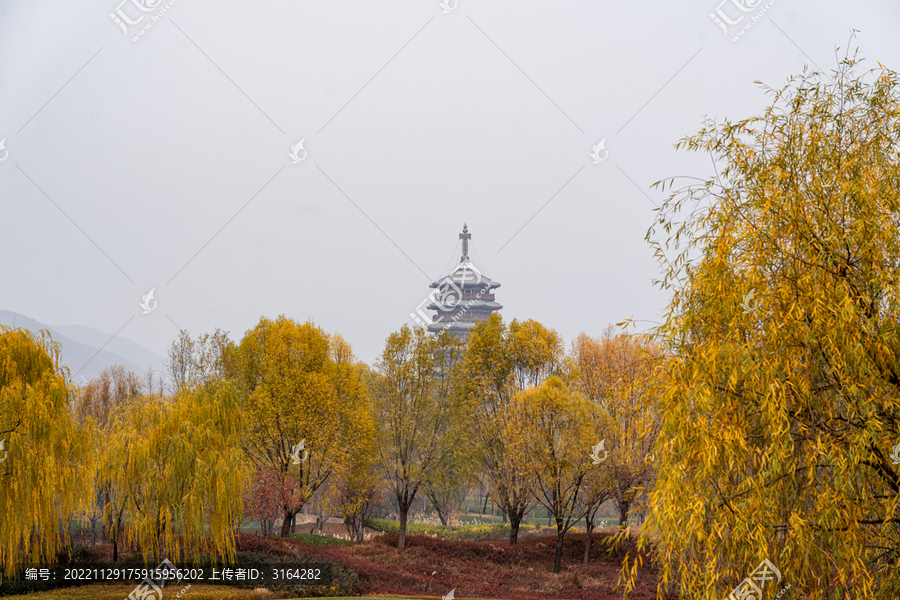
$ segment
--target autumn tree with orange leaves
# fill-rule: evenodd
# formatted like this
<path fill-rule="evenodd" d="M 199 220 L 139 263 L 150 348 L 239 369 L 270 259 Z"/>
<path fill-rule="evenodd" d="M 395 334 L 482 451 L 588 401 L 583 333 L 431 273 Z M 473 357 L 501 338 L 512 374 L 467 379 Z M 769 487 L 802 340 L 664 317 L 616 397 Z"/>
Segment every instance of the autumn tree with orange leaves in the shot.
<path fill-rule="evenodd" d="M 635 505 L 642 502 L 653 475 L 652 449 L 661 428 L 661 418 L 657 404 L 660 381 L 660 369 L 664 354 L 661 349 L 648 339 L 621 333 L 616 335 L 611 325 L 599 339 L 581 333 L 572 344 L 572 376 L 575 386 L 602 414 L 606 425 L 604 429 L 605 449 L 609 456 L 603 462 L 603 471 L 609 495 L 614 502 L 619 513 L 620 528 L 626 529 Z"/>

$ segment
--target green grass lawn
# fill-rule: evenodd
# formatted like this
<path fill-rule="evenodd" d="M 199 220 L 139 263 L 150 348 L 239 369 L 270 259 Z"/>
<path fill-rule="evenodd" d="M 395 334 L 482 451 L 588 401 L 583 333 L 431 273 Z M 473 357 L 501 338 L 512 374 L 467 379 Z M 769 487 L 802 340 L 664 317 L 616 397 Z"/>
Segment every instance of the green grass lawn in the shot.
<path fill-rule="evenodd" d="M 436 525 L 413 523 L 407 523 L 407 535 L 436 535 L 444 539 L 463 540 L 475 540 L 509 533 L 510 523 L 492 522 L 483 523 L 476 522 L 464 525 L 459 525 L 452 528 Z M 367 521 L 367 526 L 373 529 L 390 533 L 399 533 L 399 521 L 374 518 Z M 520 533 L 531 530 L 547 528 L 547 522 L 538 520 L 519 526 Z M 618 526 L 618 519 L 606 519 L 607 526 Z M 555 532 L 555 522 L 549 527 Z M 601 519 L 594 526 L 600 526 Z M 584 527 L 583 519 L 579 526 Z"/>
<path fill-rule="evenodd" d="M 491 524 L 492 522 L 490 515 L 481 516 L 477 515 L 467 515 L 463 514 L 456 517 L 460 523 L 468 524 Z M 602 521 L 606 521 L 607 526 L 618 526 L 618 518 L 599 518 L 595 520 L 595 527 L 599 527 Z M 547 526 L 548 520 L 546 516 L 536 518 L 529 518 L 528 525 Z M 585 519 L 581 519 L 575 523 L 574 527 L 585 527 Z M 493 524 L 502 524 L 502 517 L 494 517 Z M 551 522 L 550 526 L 555 527 L 555 523 Z"/>
<path fill-rule="evenodd" d="M 321 545 L 325 546 L 338 545 L 349 545 L 353 543 L 352 541 L 323 535 L 305 534 L 290 534 L 290 538 L 299 540 L 312 545 Z"/>
<path fill-rule="evenodd" d="M 435 525 L 412 523 L 407 523 L 407 535 L 425 535 L 429 536 L 436 535 L 444 539 L 461 540 L 474 540 L 508 533 L 510 527 L 508 523 L 492 523 L 462 525 L 451 528 Z M 390 533 L 399 533 L 399 522 L 385 519 L 376 519 L 367 520 L 367 526 L 373 529 Z M 519 532 L 537 529 L 536 525 L 520 525 Z"/>

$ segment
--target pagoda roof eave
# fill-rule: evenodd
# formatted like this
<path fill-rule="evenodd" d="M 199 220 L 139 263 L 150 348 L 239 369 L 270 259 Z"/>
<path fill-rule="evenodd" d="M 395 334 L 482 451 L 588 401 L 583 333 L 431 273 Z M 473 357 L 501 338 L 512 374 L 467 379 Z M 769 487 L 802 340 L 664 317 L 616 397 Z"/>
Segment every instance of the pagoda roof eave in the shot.
<path fill-rule="evenodd" d="M 436 303 L 432 303 L 426 307 L 427 309 L 448 312 L 460 307 L 465 308 L 468 310 L 499 310 L 503 308 L 501 304 L 489 301 L 476 301 L 471 304 L 467 304 L 465 300 L 459 304 L 448 309 L 443 306 Z"/>
<path fill-rule="evenodd" d="M 430 288 L 437 288 L 445 284 L 449 281 L 462 288 L 478 287 L 492 289 L 500 287 L 500 283 L 493 280 L 481 273 L 473 263 L 467 261 L 461 263 L 448 275 L 430 284 Z"/>

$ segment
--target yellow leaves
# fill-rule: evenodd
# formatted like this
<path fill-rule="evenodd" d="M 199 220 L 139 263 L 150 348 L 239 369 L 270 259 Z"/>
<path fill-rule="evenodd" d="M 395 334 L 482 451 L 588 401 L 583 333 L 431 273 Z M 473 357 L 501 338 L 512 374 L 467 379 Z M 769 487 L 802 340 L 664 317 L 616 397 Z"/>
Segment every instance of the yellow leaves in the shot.
<path fill-rule="evenodd" d="M 752 143 L 725 128 L 706 127 L 687 147 L 729 148 L 727 170 L 724 189 L 689 188 L 674 194 L 663 211 L 674 218 L 672 209 L 702 197 L 713 202 L 712 218 L 693 214 L 680 232 L 702 250 L 671 305 L 659 338 L 681 354 L 662 396 L 667 453 L 657 453 L 658 479 L 647 528 L 659 534 L 668 571 L 681 573 L 683 593 L 723 592 L 765 554 L 817 597 L 834 592 L 834 582 L 850 582 L 869 598 L 896 598 L 900 583 L 878 556 L 900 544 L 896 529 L 881 520 L 898 505 L 895 469 L 884 469 L 880 453 L 900 440 L 896 414 L 900 373 L 897 367 L 900 264 L 897 204 L 897 174 L 885 168 L 885 155 L 895 144 L 900 121 L 896 76 L 870 83 L 850 73 L 850 60 L 832 85 L 808 80 L 787 85 L 774 109 L 742 126 L 757 133 Z M 749 321 L 734 310 L 751 286 L 764 303 Z M 704 519 L 687 528 L 678 506 L 703 505 Z"/>
<path fill-rule="evenodd" d="M 94 459 L 88 443 L 92 436 L 90 424 L 79 425 L 73 421 L 67 409 L 70 390 L 65 381 L 65 371 L 58 365 L 59 351 L 45 331 L 36 336 L 25 330 L 15 330 L 0 326 L 0 439 L 5 439 L 6 458 L 0 464 L 0 564 L 13 569 L 26 562 L 34 564 L 41 560 L 54 559 L 66 530 L 66 515 L 88 507 Z M 31 539 L 31 531 L 41 533 L 39 538 Z"/>
<path fill-rule="evenodd" d="M 329 334 L 311 322 L 301 324 L 280 315 L 275 321 L 264 318 L 244 336 L 235 352 L 236 371 L 246 394 L 247 431 L 244 446 L 255 465 L 269 469 L 283 478 L 290 472 L 300 481 L 301 488 L 295 496 L 309 499 L 329 477 L 345 478 L 357 456 L 371 451 L 375 430 L 372 420 L 366 368 L 354 358 L 350 345 L 339 334 Z M 304 439 L 308 456 L 300 465 L 292 464 L 290 449 Z"/>
<path fill-rule="evenodd" d="M 182 390 L 168 402 L 145 398 L 115 410 L 111 418 L 110 435 L 102 476 L 115 493 L 107 507 L 107 518 L 115 520 L 121 513 L 125 539 L 139 542 L 146 559 L 158 560 L 162 554 L 177 558 L 186 552 L 198 551 L 209 541 L 223 557 L 234 555 L 233 523 L 241 513 L 240 497 L 247 482 L 247 470 L 240 447 L 243 426 L 240 397 L 229 384 Z"/>
<path fill-rule="evenodd" d="M 589 409 L 586 401 L 581 397 L 571 393 L 559 377 L 551 377 L 538 388 L 530 388 L 514 398 L 506 423 L 504 434 L 510 449 L 535 476 L 543 479 L 545 488 L 571 487 L 591 467 L 588 455 L 594 442 Z"/>
<path fill-rule="evenodd" d="M 404 481 L 403 485 L 415 488 L 418 482 L 424 480 L 452 452 L 460 434 L 458 429 L 463 416 L 451 385 L 457 375 L 454 371 L 460 350 L 459 345 L 448 331 L 432 336 L 422 329 L 405 326 L 388 337 L 383 351 L 376 364 L 379 375 L 376 379 L 373 400 L 375 418 L 382 430 L 378 440 L 379 453 L 382 458 L 380 468 L 391 478 Z M 398 459 L 401 463 L 394 462 L 391 457 Z"/>

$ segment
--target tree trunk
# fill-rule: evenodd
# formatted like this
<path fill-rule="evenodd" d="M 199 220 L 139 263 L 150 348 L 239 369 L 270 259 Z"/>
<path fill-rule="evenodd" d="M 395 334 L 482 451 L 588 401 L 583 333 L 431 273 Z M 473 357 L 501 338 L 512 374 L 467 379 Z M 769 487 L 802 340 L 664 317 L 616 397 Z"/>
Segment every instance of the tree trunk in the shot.
<path fill-rule="evenodd" d="M 586 516 L 586 531 L 583 564 L 588 565 L 590 547 L 591 541 L 591 537 L 594 527 L 594 518 Z"/>
<path fill-rule="evenodd" d="M 291 519 L 291 528 L 290 533 L 292 534 L 296 533 L 296 514 L 294 514 Z"/>
<path fill-rule="evenodd" d="M 280 533 L 280 537 L 289 537 L 291 530 L 291 526 L 295 512 L 284 511 L 284 518 L 282 522 Z"/>
<path fill-rule="evenodd" d="M 104 538 L 108 539 L 110 535 L 110 531 L 112 524 L 112 514 L 107 514 L 105 510 L 105 504 L 109 502 L 109 493 L 108 489 L 104 489 L 104 515 L 105 515 L 103 527 L 103 534 Z"/>
<path fill-rule="evenodd" d="M 353 529 L 352 533 L 352 537 L 355 541 L 360 542 L 364 541 L 365 523 L 365 516 L 361 507 L 354 515 L 352 522 Z"/>
<path fill-rule="evenodd" d="M 119 514 L 111 525 L 111 526 L 116 528 L 112 533 L 113 537 L 113 561 L 117 563 L 118 557 L 118 546 L 119 534 L 121 530 L 121 510 Z M 124 511 L 124 504 L 123 509 Z"/>
<path fill-rule="evenodd" d="M 510 527 L 510 544 L 513 545 L 517 544 L 517 538 L 520 525 L 524 517 L 525 511 L 524 507 L 520 509 L 510 509 L 506 506 L 507 510 L 503 514 L 509 517 Z"/>
<path fill-rule="evenodd" d="M 513 522 L 512 517 L 510 520 L 510 537 L 509 535 L 510 544 L 513 545 L 517 544 L 517 537 L 519 529 L 520 521 Z"/>
<path fill-rule="evenodd" d="M 628 514 L 630 506 L 630 501 L 626 500 L 619 504 L 619 526 L 622 531 L 628 526 Z"/>
<path fill-rule="evenodd" d="M 559 573 L 561 569 L 561 561 L 564 533 L 560 523 L 557 524 L 558 529 L 555 558 L 554 567 L 554 573 Z"/>
<path fill-rule="evenodd" d="M 449 527 L 449 515 L 450 511 L 449 508 L 450 502 L 441 502 L 441 500 L 436 493 L 431 492 L 427 492 L 427 496 L 438 516 L 441 523 L 444 527 Z"/>
<path fill-rule="evenodd" d="M 409 509 L 411 502 L 409 503 L 399 503 L 399 508 L 400 514 L 398 548 L 405 548 L 405 543 L 407 528 L 407 521 Z"/>

